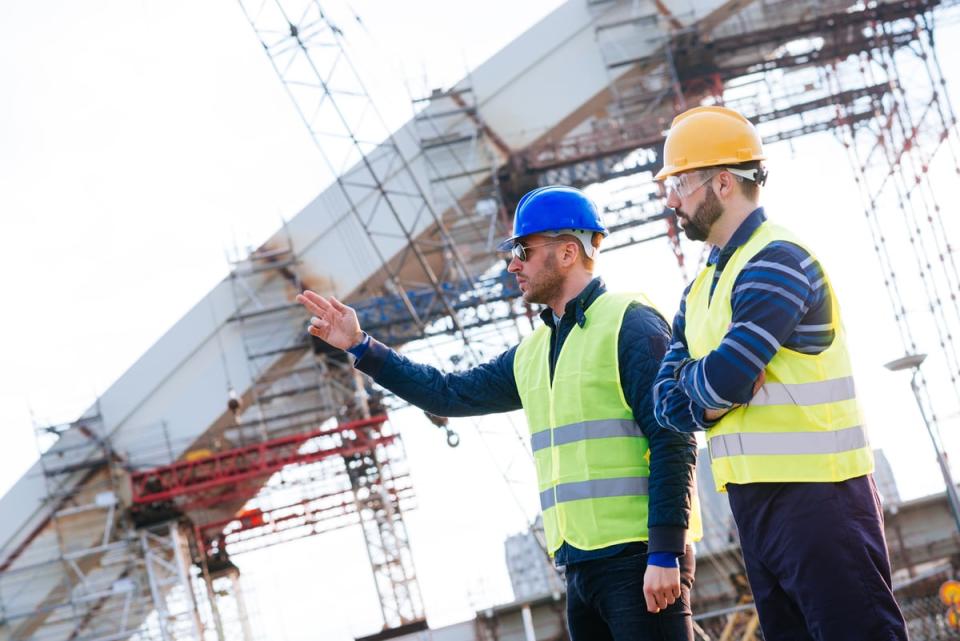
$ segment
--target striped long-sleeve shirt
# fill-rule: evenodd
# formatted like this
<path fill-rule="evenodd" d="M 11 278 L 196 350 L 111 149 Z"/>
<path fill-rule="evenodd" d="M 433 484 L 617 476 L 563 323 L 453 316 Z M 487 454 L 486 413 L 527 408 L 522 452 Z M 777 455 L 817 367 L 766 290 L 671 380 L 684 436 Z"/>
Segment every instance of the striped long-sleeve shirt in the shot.
<path fill-rule="evenodd" d="M 684 291 L 679 310 L 673 322 L 673 340 L 659 370 L 654 387 L 655 417 L 660 425 L 671 430 L 687 432 L 706 429 L 715 424 L 703 418 L 705 409 L 721 410 L 751 400 L 754 383 L 778 350 L 784 348 L 815 355 L 830 346 L 834 336 L 831 327 L 831 299 L 820 265 L 807 251 L 792 243 L 778 240 L 769 244 L 748 262 L 737 277 L 732 292 L 732 323 L 719 346 L 703 358 L 691 360 L 685 333 L 685 308 L 689 287 Z M 747 217 L 723 249 L 713 248 L 707 265 L 717 264 L 710 292 L 711 298 L 721 273 L 736 249 L 745 243 L 766 218 L 761 207 Z"/>

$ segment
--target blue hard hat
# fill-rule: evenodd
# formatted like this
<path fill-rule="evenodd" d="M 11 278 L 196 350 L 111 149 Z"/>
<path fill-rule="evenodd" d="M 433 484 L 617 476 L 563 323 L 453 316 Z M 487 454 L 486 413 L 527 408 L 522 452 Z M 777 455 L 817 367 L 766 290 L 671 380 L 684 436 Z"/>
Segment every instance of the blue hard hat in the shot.
<path fill-rule="evenodd" d="M 517 239 L 533 234 L 553 231 L 572 230 L 599 232 L 606 236 L 610 233 L 603 224 L 596 206 L 583 192 L 573 187 L 554 185 L 534 189 L 523 196 L 517 206 L 514 220 L 513 235 L 498 245 L 499 251 L 509 251 Z"/>

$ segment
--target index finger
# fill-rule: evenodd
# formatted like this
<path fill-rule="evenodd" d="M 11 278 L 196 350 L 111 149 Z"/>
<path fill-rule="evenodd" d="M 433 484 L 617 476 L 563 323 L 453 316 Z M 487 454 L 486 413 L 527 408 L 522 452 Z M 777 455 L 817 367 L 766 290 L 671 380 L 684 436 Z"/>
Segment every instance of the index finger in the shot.
<path fill-rule="evenodd" d="M 310 290 L 306 290 L 301 294 L 297 295 L 296 300 L 307 308 L 307 310 L 316 315 L 320 315 L 324 313 L 329 313 L 333 308 L 327 299 Z"/>

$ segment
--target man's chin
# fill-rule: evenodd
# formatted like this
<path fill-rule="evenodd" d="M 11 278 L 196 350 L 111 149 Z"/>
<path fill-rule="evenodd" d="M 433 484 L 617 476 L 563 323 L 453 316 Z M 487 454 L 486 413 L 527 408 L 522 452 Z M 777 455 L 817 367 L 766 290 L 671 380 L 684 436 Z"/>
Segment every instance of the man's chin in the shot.
<path fill-rule="evenodd" d="M 521 297 L 524 302 L 528 304 L 539 304 L 542 302 L 538 299 L 541 298 L 535 294 L 532 290 L 528 289 L 521 292 Z"/>
<path fill-rule="evenodd" d="M 705 240 L 706 236 L 698 226 L 690 224 L 686 225 L 680 224 L 681 228 L 687 238 L 690 240 L 698 242 Z"/>

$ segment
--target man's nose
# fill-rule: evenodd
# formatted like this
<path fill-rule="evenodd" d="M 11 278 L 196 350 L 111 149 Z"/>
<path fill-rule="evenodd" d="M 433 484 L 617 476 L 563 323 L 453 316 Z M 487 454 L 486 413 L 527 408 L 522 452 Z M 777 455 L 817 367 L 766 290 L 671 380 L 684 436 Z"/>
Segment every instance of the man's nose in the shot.
<path fill-rule="evenodd" d="M 508 265 L 508 273 L 518 273 L 522 268 L 522 264 L 520 260 L 516 256 L 512 256 L 510 261 Z"/>
<path fill-rule="evenodd" d="M 668 208 L 676 209 L 680 206 L 681 202 L 679 197 L 673 189 L 667 191 L 667 195 L 666 204 Z"/>

